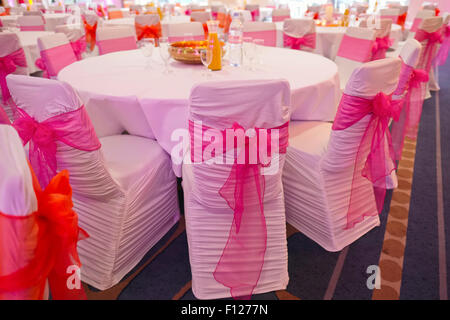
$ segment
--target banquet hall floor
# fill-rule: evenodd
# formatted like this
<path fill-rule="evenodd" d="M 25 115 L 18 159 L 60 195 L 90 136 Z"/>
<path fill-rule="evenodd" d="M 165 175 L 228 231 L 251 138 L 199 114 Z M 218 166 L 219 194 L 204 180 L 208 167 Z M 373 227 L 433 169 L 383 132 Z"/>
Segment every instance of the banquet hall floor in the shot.
<path fill-rule="evenodd" d="M 387 194 L 384 209 L 380 216 L 381 226 L 374 229 L 357 241 L 339 252 L 327 252 L 311 240 L 288 225 L 288 264 L 290 280 L 286 290 L 255 295 L 251 299 L 362 299 L 447 299 L 450 251 L 450 68 L 450 58 L 446 65 L 439 69 L 441 90 L 432 94 L 432 98 L 425 101 L 417 141 L 406 141 L 403 157 L 398 166 L 399 187 Z M 191 278 L 186 235 L 183 219 L 174 227 L 119 284 L 103 292 L 86 286 L 88 299 L 195 299 L 191 289 Z M 381 289 L 368 289 L 367 282 L 372 273 L 367 271 L 368 266 L 379 266 L 381 275 Z"/>

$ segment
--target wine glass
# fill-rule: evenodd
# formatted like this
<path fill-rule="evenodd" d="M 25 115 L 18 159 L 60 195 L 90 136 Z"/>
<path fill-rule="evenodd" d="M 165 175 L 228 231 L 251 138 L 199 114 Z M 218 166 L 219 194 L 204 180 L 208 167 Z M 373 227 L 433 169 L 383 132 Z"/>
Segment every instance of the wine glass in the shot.
<path fill-rule="evenodd" d="M 255 45 L 255 58 L 257 66 L 262 64 L 261 57 L 261 52 L 263 49 L 264 44 L 264 40 L 262 39 L 254 39 L 253 42 Z"/>
<path fill-rule="evenodd" d="M 163 37 L 159 38 L 159 50 L 162 61 L 163 60 L 165 67 L 164 74 L 167 74 L 172 72 L 169 68 L 169 62 L 170 58 L 169 45 L 170 45 L 169 41 L 167 37 Z"/>
<path fill-rule="evenodd" d="M 200 50 L 200 55 L 201 61 L 206 68 L 206 70 L 203 74 L 204 76 L 208 76 L 208 78 L 211 74 L 210 73 L 209 65 L 211 64 L 212 60 L 213 53 L 211 48 L 208 47 L 205 49 Z"/>
<path fill-rule="evenodd" d="M 151 58 L 153 54 L 153 50 L 155 46 L 155 39 L 151 38 L 143 38 L 143 39 L 139 41 L 139 47 L 143 55 L 146 59 L 146 68 L 150 67 L 150 64 Z"/>
<path fill-rule="evenodd" d="M 244 55 L 248 61 L 249 63 L 249 69 L 252 70 L 253 70 L 253 61 L 255 57 L 256 47 L 256 46 L 251 37 L 244 37 L 243 40 L 243 49 Z"/>

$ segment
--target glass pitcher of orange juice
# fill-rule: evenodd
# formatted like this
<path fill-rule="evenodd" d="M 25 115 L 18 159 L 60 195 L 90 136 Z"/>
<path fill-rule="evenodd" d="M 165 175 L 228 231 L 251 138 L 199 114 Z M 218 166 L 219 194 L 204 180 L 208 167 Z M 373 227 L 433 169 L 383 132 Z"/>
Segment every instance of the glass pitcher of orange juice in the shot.
<path fill-rule="evenodd" d="M 219 21 L 212 21 L 212 20 L 207 22 L 208 32 L 209 33 L 207 41 L 208 41 L 208 44 L 207 44 L 212 51 L 212 60 L 208 68 L 212 70 L 212 71 L 221 70 L 222 66 L 222 52 L 221 45 L 218 36 Z"/>

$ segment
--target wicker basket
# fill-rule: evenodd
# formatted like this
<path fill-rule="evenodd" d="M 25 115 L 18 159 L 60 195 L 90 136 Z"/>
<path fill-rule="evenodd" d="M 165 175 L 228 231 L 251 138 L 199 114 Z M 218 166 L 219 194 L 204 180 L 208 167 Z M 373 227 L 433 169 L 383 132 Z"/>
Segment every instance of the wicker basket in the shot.
<path fill-rule="evenodd" d="M 172 58 L 178 61 L 188 64 L 202 64 L 200 55 L 200 51 L 206 48 L 207 41 L 180 41 L 172 43 L 169 47 L 169 51 Z M 221 43 L 222 47 L 225 43 Z M 225 53 L 223 49 L 222 55 Z"/>

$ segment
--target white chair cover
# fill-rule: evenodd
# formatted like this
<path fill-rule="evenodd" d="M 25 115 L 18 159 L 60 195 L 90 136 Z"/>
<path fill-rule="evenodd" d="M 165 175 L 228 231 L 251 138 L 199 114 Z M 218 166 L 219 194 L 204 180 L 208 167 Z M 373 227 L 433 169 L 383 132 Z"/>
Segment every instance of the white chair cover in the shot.
<path fill-rule="evenodd" d="M 79 243 L 78 250 L 82 263 L 82 281 L 102 290 L 109 288 L 119 282 L 165 234 L 179 219 L 176 182 L 171 166 L 170 158 L 154 140 L 130 135 L 121 135 L 123 128 L 118 128 L 116 132 L 100 139 L 101 149 L 89 152 L 76 149 L 57 141 L 57 170 L 66 169 L 70 171 L 70 181 L 73 191 L 74 210 L 78 213 L 80 227 L 87 231 L 90 237 Z M 7 79 L 14 99 L 17 105 L 40 123 L 51 117 L 79 109 L 82 103 L 74 91 L 68 84 L 52 80 L 32 77 L 14 76 L 10 75 Z"/>
<path fill-rule="evenodd" d="M 344 130 L 332 131 L 332 124 L 323 122 L 309 122 L 295 121 L 290 124 L 290 140 L 283 175 L 283 182 L 285 197 L 287 222 L 329 251 L 339 251 L 362 236 L 380 223 L 375 202 L 372 183 L 368 180 L 359 186 L 364 191 L 364 196 L 356 200 L 361 207 L 373 212 L 375 216 L 367 217 L 352 228 L 344 230 L 347 222 L 347 212 L 352 184 L 354 164 L 358 147 L 371 116 L 369 114 L 352 126 Z M 398 59 L 385 59 L 369 62 L 361 66 L 354 71 L 345 89 L 345 94 L 365 98 L 372 98 L 381 91 L 387 94 L 391 94 L 397 85 L 402 62 Z"/>

